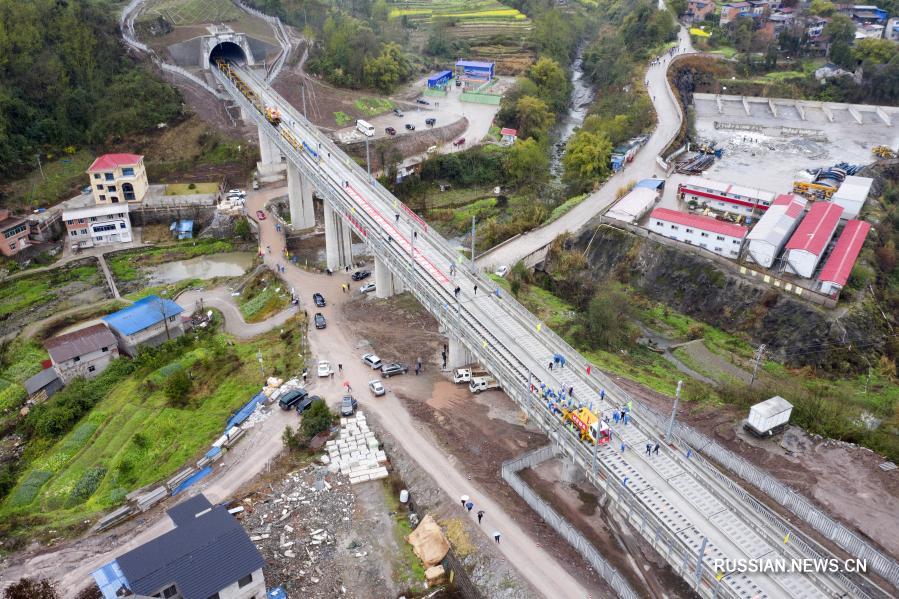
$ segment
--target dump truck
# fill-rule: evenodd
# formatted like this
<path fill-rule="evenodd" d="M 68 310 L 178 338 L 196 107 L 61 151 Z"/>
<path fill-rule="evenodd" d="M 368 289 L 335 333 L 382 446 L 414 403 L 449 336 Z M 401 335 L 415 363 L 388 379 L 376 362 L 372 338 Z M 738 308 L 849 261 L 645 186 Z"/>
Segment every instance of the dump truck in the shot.
<path fill-rule="evenodd" d="M 587 408 L 581 408 L 574 410 L 563 410 L 563 417 L 567 426 L 579 434 L 581 439 L 593 444 L 598 443 L 602 445 L 609 442 L 610 438 L 610 429 L 607 424 L 603 421 L 595 414 Z"/>
<path fill-rule="evenodd" d="M 490 375 L 487 371 L 482 369 L 470 367 L 466 367 L 464 368 L 458 368 L 453 370 L 452 377 L 453 382 L 457 384 L 470 382 L 473 377 L 480 377 Z"/>
<path fill-rule="evenodd" d="M 277 127 L 281 121 L 281 117 L 280 110 L 276 107 L 267 107 L 265 110 L 265 116 L 268 121 L 272 124 Z"/>
<path fill-rule="evenodd" d="M 486 390 L 499 388 L 500 386 L 499 382 L 491 376 L 474 376 L 469 383 L 469 390 L 473 393 L 478 393 Z"/>

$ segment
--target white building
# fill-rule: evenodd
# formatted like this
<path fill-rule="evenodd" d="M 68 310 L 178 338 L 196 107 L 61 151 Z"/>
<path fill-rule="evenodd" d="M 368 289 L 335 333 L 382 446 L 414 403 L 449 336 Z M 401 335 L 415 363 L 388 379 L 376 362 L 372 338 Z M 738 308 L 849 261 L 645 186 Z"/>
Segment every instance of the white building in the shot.
<path fill-rule="evenodd" d="M 847 176 L 838 189 L 832 196 L 831 201 L 843 208 L 842 219 L 847 220 L 856 218 L 860 212 L 869 194 L 873 182 L 872 178 L 853 176 Z"/>
<path fill-rule="evenodd" d="M 129 215 L 129 205 L 123 204 L 98 205 L 80 208 L 75 208 L 63 211 L 62 218 L 66 227 L 68 242 L 74 246 L 82 247 L 89 247 L 119 243 L 127 243 L 132 241 L 132 233 Z"/>
<path fill-rule="evenodd" d="M 819 201 L 814 203 L 786 245 L 786 252 L 784 258 L 786 269 L 804 278 L 811 278 L 826 249 L 834 234 L 843 211 L 842 207 L 826 201 Z"/>
<path fill-rule="evenodd" d="M 713 210 L 748 217 L 758 216 L 764 213 L 775 199 L 775 194 L 768 191 L 736 185 L 696 176 L 692 176 L 678 186 L 678 196 L 685 202 L 694 201 Z"/>
<path fill-rule="evenodd" d="M 766 268 L 770 268 L 801 220 L 807 201 L 804 197 L 788 194 L 782 194 L 776 199 L 747 236 L 747 247 L 746 258 Z"/>
<path fill-rule="evenodd" d="M 742 244 L 748 232 L 746 227 L 718 220 L 710 217 L 684 213 L 664 208 L 656 208 L 651 213 L 648 225 L 650 230 L 666 237 L 701 247 L 727 258 L 738 258 Z"/>
<path fill-rule="evenodd" d="M 49 354 L 54 368 L 62 381 L 66 384 L 76 377 L 93 378 L 103 372 L 110 362 L 119 356 L 116 338 L 110 330 L 103 324 L 96 324 L 82 329 L 48 339 L 43 343 Z"/>
<path fill-rule="evenodd" d="M 628 223 L 635 223 L 641 219 L 653 206 L 658 199 L 658 193 L 656 190 L 644 187 L 636 187 L 617 202 L 607 211 L 606 216 Z"/>

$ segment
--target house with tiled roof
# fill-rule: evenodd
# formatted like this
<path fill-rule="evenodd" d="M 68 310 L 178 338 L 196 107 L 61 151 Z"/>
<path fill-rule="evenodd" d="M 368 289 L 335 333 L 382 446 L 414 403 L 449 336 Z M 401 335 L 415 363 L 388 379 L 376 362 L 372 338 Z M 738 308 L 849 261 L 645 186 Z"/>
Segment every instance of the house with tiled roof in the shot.
<path fill-rule="evenodd" d="M 87 171 L 95 204 L 102 205 L 124 203 L 138 203 L 144 200 L 149 187 L 144 163 L 143 156 L 129 153 L 109 153 L 96 158 Z"/>
<path fill-rule="evenodd" d="M 92 378 L 103 372 L 110 362 L 119 356 L 117 341 L 114 335 L 104 324 L 101 323 L 48 339 L 43 343 L 50 356 L 54 369 L 64 384 L 77 377 Z"/>

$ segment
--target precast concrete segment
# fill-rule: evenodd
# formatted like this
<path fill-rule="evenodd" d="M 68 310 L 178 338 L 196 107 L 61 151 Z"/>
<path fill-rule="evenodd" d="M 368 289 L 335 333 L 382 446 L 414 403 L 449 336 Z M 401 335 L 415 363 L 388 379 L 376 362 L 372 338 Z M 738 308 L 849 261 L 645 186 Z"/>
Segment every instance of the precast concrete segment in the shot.
<path fill-rule="evenodd" d="M 368 179 L 367 175 L 351 162 L 328 140 L 322 139 L 333 160 L 288 154 L 312 175 L 331 182 L 325 197 L 342 205 L 339 215 L 332 210 L 326 221 L 344 218 L 390 262 L 395 274 L 404 278 L 440 321 L 458 323 L 460 336 L 470 340 L 479 338 L 480 344 L 468 344 L 475 354 L 522 381 L 532 380 L 555 389 L 575 388 L 575 397 L 582 401 L 594 401 L 602 406 L 610 404 L 598 400 L 598 391 L 585 380 L 585 374 L 574 368 L 548 368 L 556 349 L 547 335 L 524 326 L 524 321 L 510 315 L 513 309 L 499 296 L 488 295 L 482 287 L 479 294 L 475 289 L 479 280 L 464 268 L 458 268 L 452 280 L 446 275 L 456 256 L 436 234 L 410 219 L 395 219 L 397 200 Z M 614 442 L 601 448 L 600 460 L 604 475 L 619 478 L 636 499 L 645 494 L 647 503 L 666 501 L 696 530 L 700 539 L 707 538 L 706 561 L 712 553 L 734 559 L 746 556 L 737 545 L 669 485 L 668 480 L 677 469 L 660 461 L 658 471 L 639 453 L 642 448 L 626 446 L 622 453 Z M 749 580 L 739 576 L 725 576 L 721 596 L 744 596 L 741 587 L 758 590 L 757 596 L 788 596 L 787 592 L 767 575 L 754 574 Z M 312 141 L 321 139 L 313 127 L 295 116 L 292 131 L 302 139 Z M 283 108 L 285 115 L 290 113 L 290 107 L 263 85 L 252 82 L 254 90 Z M 629 439 L 648 439 L 638 414 L 625 433 Z M 693 477 L 705 475 L 699 470 L 684 475 L 684 485 L 701 489 L 708 481 L 701 484 Z M 547 433 L 554 436 L 569 435 L 557 420 Z M 744 507 L 733 517 L 752 520 L 755 514 Z M 690 537 L 679 531 L 681 543 L 698 551 L 701 544 L 689 545 Z M 461 287 L 460 301 L 454 301 L 453 287 Z M 537 419 L 543 427 L 549 426 L 544 413 Z M 589 455 L 588 445 L 580 445 L 580 455 Z M 434 294 L 442 299 L 443 306 L 434 305 Z M 513 384 L 514 380 L 506 376 L 504 384 Z M 671 450 L 663 446 L 663 456 Z"/>
<path fill-rule="evenodd" d="M 291 219 L 290 228 L 296 230 L 308 229 L 315 226 L 315 219 L 313 199 L 313 189 L 311 183 L 292 162 L 288 160 L 287 165 L 288 199 Z"/>

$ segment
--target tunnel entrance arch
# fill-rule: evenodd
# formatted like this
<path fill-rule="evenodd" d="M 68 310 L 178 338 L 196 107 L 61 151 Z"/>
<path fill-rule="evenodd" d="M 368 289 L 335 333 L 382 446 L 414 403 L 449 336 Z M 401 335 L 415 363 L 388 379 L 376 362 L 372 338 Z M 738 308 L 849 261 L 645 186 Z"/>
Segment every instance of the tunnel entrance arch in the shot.
<path fill-rule="evenodd" d="M 222 41 L 214 46 L 210 52 L 209 57 L 209 64 L 214 65 L 221 59 L 240 65 L 247 65 L 247 56 L 243 48 L 235 42 L 227 41 Z"/>

